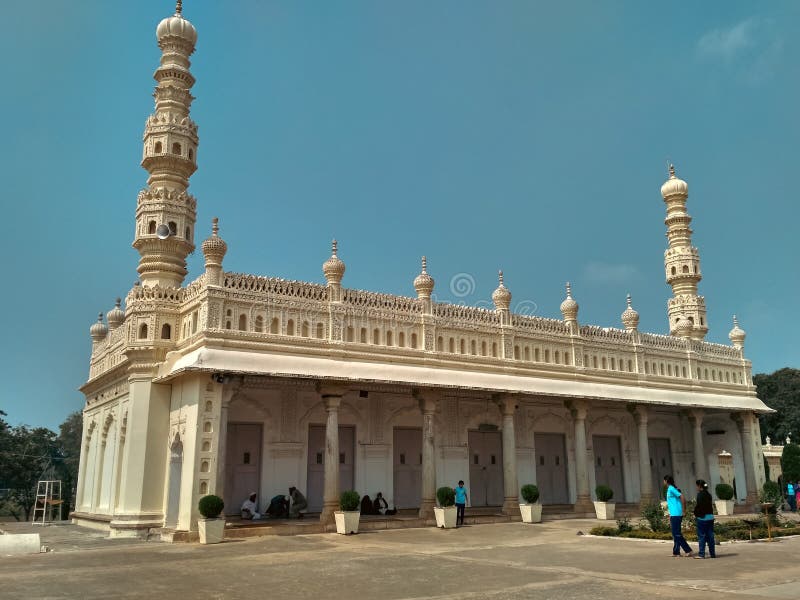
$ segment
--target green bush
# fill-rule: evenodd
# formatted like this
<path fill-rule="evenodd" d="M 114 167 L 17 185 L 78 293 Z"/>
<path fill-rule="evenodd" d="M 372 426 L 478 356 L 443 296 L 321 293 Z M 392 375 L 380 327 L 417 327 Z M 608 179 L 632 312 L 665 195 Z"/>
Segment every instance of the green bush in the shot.
<path fill-rule="evenodd" d="M 618 535 L 618 531 L 616 527 L 602 526 L 598 526 L 591 529 L 589 533 L 592 535 L 613 537 Z"/>
<path fill-rule="evenodd" d="M 341 493 L 340 498 L 340 509 L 343 511 L 355 511 L 359 510 L 360 504 L 360 496 L 358 492 L 353 490 L 348 490 Z"/>
<path fill-rule="evenodd" d="M 595 490 L 596 496 L 598 501 L 603 502 L 607 502 L 612 499 L 613 495 L 613 490 L 609 487 L 605 485 L 598 485 Z"/>
<path fill-rule="evenodd" d="M 644 529 L 634 529 L 634 530 L 620 534 L 620 537 L 627 538 L 651 539 L 660 540 L 672 540 L 670 532 L 655 532 Z"/>
<path fill-rule="evenodd" d="M 761 492 L 759 495 L 759 500 L 762 504 L 767 503 L 771 503 L 772 505 L 768 510 L 769 514 L 774 515 L 783 503 L 783 496 L 780 487 L 776 482 L 770 481 L 766 481 L 763 485 Z"/>
<path fill-rule="evenodd" d="M 617 533 L 621 535 L 622 534 L 633 530 L 633 526 L 632 526 L 629 517 L 624 517 L 617 520 Z"/>
<path fill-rule="evenodd" d="M 522 486 L 521 490 L 521 494 L 526 503 L 532 504 L 536 502 L 539 498 L 539 491 L 537 486 L 532 484 L 527 484 Z"/>
<path fill-rule="evenodd" d="M 200 513 L 204 518 L 211 519 L 215 519 L 221 514 L 224 507 L 224 503 L 221 497 L 211 494 L 213 495 L 206 495 L 199 500 L 198 509 Z"/>
<path fill-rule="evenodd" d="M 734 494 L 734 490 L 732 486 L 728 484 L 724 483 L 716 484 L 715 491 L 716 495 L 718 499 L 723 500 L 729 500 L 733 499 Z"/>
<path fill-rule="evenodd" d="M 653 532 L 665 532 L 670 530 L 669 522 L 666 514 L 660 502 L 654 502 L 643 507 L 641 515 L 642 519 Z"/>
<path fill-rule="evenodd" d="M 439 506 L 443 508 L 446 507 L 453 506 L 455 503 L 455 492 L 453 488 L 446 486 L 438 488 L 436 495 Z"/>

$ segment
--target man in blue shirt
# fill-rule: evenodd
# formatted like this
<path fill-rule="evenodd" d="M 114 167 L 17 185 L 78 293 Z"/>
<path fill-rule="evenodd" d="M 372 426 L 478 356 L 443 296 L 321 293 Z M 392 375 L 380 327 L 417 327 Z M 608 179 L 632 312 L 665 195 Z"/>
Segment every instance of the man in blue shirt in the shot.
<path fill-rule="evenodd" d="M 787 485 L 787 501 L 790 509 L 793 513 L 797 510 L 796 499 L 795 492 L 796 494 L 795 486 L 790 481 Z"/>
<path fill-rule="evenodd" d="M 459 479 L 458 485 L 455 489 L 455 504 L 457 508 L 457 519 L 456 526 L 463 525 L 464 521 L 465 508 L 468 498 L 467 490 L 464 486 L 464 481 Z"/>

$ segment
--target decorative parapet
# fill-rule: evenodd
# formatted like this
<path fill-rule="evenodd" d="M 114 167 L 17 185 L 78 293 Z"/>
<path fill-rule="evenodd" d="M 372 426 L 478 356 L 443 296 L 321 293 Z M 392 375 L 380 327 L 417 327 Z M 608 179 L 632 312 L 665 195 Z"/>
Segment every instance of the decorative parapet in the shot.
<path fill-rule="evenodd" d="M 223 287 L 234 290 L 297 298 L 320 301 L 328 301 L 328 290 L 326 286 L 298 281 L 235 273 L 224 273 Z"/>

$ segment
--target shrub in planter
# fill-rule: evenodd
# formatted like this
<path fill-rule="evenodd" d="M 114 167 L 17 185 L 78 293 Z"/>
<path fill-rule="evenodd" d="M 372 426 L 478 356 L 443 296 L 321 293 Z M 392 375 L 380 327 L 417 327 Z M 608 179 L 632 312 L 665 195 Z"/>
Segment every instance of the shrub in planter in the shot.
<path fill-rule="evenodd" d="M 527 484 L 522 486 L 521 490 L 521 494 L 526 503 L 531 504 L 536 503 L 539 498 L 540 494 L 537 486 L 532 484 Z"/>
<path fill-rule="evenodd" d="M 213 495 L 206 495 L 199 500 L 198 509 L 202 516 L 207 519 L 217 519 L 221 513 L 224 507 L 224 503 L 221 497 L 211 494 Z"/>
<path fill-rule="evenodd" d="M 609 487 L 605 485 L 598 485 L 595 490 L 596 496 L 598 502 L 609 502 L 613 497 L 613 490 Z"/>
<path fill-rule="evenodd" d="M 723 500 L 732 500 L 734 495 L 734 491 L 733 487 L 728 484 L 724 483 L 716 484 L 715 491 L 716 495 L 718 499 Z"/>
<path fill-rule="evenodd" d="M 343 511 L 357 511 L 360 507 L 360 497 L 357 491 L 347 490 L 340 495 L 340 509 Z"/>
<path fill-rule="evenodd" d="M 455 502 L 455 491 L 450 487 L 444 486 L 439 488 L 438 489 L 436 495 L 439 506 L 443 508 L 454 506 Z"/>
<path fill-rule="evenodd" d="M 763 485 L 761 493 L 759 495 L 759 500 L 762 504 L 769 503 L 771 504 L 768 510 L 769 515 L 776 515 L 783 502 L 783 496 L 780 487 L 776 482 L 770 481 L 766 481 Z"/>

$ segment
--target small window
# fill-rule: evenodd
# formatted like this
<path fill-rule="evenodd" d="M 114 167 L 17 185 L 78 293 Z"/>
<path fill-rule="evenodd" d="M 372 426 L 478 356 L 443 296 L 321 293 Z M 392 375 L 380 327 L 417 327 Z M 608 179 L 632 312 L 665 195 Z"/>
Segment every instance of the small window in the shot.
<path fill-rule="evenodd" d="M 524 360 L 526 361 L 530 361 L 530 349 L 527 345 L 524 349 Z"/>
<path fill-rule="evenodd" d="M 493 357 L 497 357 L 498 356 L 497 343 L 495 342 L 493 342 L 492 347 L 492 355 Z"/>
<path fill-rule="evenodd" d="M 473 463 L 476 465 L 480 464 L 479 463 L 479 456 L 478 454 L 474 454 L 473 459 Z"/>
<path fill-rule="evenodd" d="M 295 334 L 294 321 L 290 318 L 287 322 L 286 334 L 290 336 L 292 336 Z"/>
<path fill-rule="evenodd" d="M 324 324 L 320 322 L 321 323 L 317 323 L 316 328 L 316 336 L 319 340 L 324 338 Z"/>
<path fill-rule="evenodd" d="M 387 331 L 386 334 L 386 345 L 388 346 L 392 346 L 393 344 L 393 332 L 391 331 Z"/>
<path fill-rule="evenodd" d="M 404 332 L 399 332 L 398 335 L 398 346 L 402 348 L 405 347 L 405 336 Z"/>
<path fill-rule="evenodd" d="M 304 321 L 301 328 L 301 336 L 304 337 L 310 337 L 310 326 L 308 322 Z"/>
<path fill-rule="evenodd" d="M 323 453 L 319 452 L 317 452 L 316 455 L 316 459 L 315 463 L 320 465 L 323 464 Z"/>
<path fill-rule="evenodd" d="M 163 339 L 167 340 L 171 339 L 171 325 L 166 323 L 162 325 L 161 334 L 161 339 Z"/>
<path fill-rule="evenodd" d="M 158 141 L 157 141 L 154 146 L 154 153 L 159 154 L 163 152 L 163 147 L 162 142 Z"/>
<path fill-rule="evenodd" d="M 262 316 L 258 315 L 255 320 L 254 330 L 259 333 L 263 332 L 264 326 L 264 320 Z"/>
<path fill-rule="evenodd" d="M 157 224 L 155 221 L 150 221 L 148 225 L 148 234 L 156 234 Z"/>
<path fill-rule="evenodd" d="M 372 339 L 372 343 L 375 345 L 379 345 L 380 343 L 380 333 L 379 329 L 375 328 L 373 331 Z"/>
<path fill-rule="evenodd" d="M 147 339 L 148 335 L 148 327 L 146 323 L 142 323 L 139 328 L 138 338 L 141 339 Z"/>
<path fill-rule="evenodd" d="M 615 457 L 611 457 L 611 466 L 615 466 Z"/>
<path fill-rule="evenodd" d="M 476 342 L 475 340 L 471 340 L 470 347 L 470 352 L 473 356 L 477 354 L 476 346 Z"/>
<path fill-rule="evenodd" d="M 354 329 L 352 326 L 348 326 L 346 332 L 346 341 L 349 342 L 354 342 Z"/>
<path fill-rule="evenodd" d="M 346 458 L 346 454 L 344 453 L 340 453 L 339 456 L 339 462 L 340 464 L 344 464 L 346 463 L 345 456 Z"/>
<path fill-rule="evenodd" d="M 555 465 L 558 466 L 560 465 L 560 456 L 556 455 L 558 456 L 555 456 Z"/>
<path fill-rule="evenodd" d="M 365 344 L 367 343 L 367 329 L 365 328 L 361 328 L 360 333 L 360 343 Z"/>
<path fill-rule="evenodd" d="M 172 153 L 177 155 L 181 155 L 182 151 L 181 146 L 178 142 L 172 144 Z"/>
<path fill-rule="evenodd" d="M 415 350 L 418 346 L 418 338 L 416 333 L 412 333 L 411 336 L 411 348 Z"/>
<path fill-rule="evenodd" d="M 208 486 L 207 482 L 203 481 L 204 482 L 201 482 L 199 490 L 200 490 L 200 494 L 203 495 L 207 494 L 208 490 Z"/>
<path fill-rule="evenodd" d="M 495 455 L 491 455 L 491 457 L 490 461 L 492 465 L 495 465 L 496 463 L 496 457 Z"/>
<path fill-rule="evenodd" d="M 677 272 L 676 267 L 673 266 L 671 269 L 671 273 L 672 275 L 676 275 Z"/>
<path fill-rule="evenodd" d="M 246 315 L 243 314 L 239 316 L 238 325 L 238 327 L 240 331 L 246 331 L 247 329 L 247 319 Z"/>
<path fill-rule="evenodd" d="M 597 466 L 601 467 L 602 465 L 602 461 L 600 456 L 598 456 L 597 459 Z"/>
<path fill-rule="evenodd" d="M 555 351 L 554 354 L 554 363 L 556 364 L 560 364 L 560 355 L 559 351 Z"/>
<path fill-rule="evenodd" d="M 175 222 L 171 221 L 168 224 L 169 229 L 171 237 L 172 236 L 176 236 L 177 234 L 177 225 Z"/>
<path fill-rule="evenodd" d="M 189 148 L 188 152 L 188 156 L 190 160 L 193 160 L 194 158 L 194 153 L 192 148 Z"/>
<path fill-rule="evenodd" d="M 406 463 L 406 455 L 403 453 L 401 453 L 400 456 L 400 463 L 401 465 L 405 465 Z"/>
<path fill-rule="evenodd" d="M 682 272 L 686 274 L 690 272 L 690 270 L 688 266 L 687 265 L 683 265 L 682 270 Z"/>
<path fill-rule="evenodd" d="M 185 238 L 186 240 L 190 240 L 191 238 L 191 231 L 189 227 L 186 227 L 185 230 Z"/>
<path fill-rule="evenodd" d="M 465 340 L 463 339 L 462 338 L 459 342 L 459 351 L 461 354 L 465 354 Z"/>
<path fill-rule="evenodd" d="M 546 363 L 550 363 L 550 351 L 549 349 L 545 349 L 544 356 L 544 362 Z"/>
<path fill-rule="evenodd" d="M 436 347 L 437 351 L 443 352 L 442 351 L 444 350 L 444 346 L 443 337 L 439 336 L 437 339 Z"/>
<path fill-rule="evenodd" d="M 481 356 L 486 356 L 487 354 L 487 345 L 486 341 L 482 341 L 481 344 Z"/>
<path fill-rule="evenodd" d="M 273 334 L 278 334 L 280 331 L 280 323 L 278 319 L 279 318 L 273 318 L 271 321 L 270 329 L 270 333 Z"/>
<path fill-rule="evenodd" d="M 602 357 L 602 369 L 605 370 L 607 369 L 607 361 L 606 357 Z"/>
<path fill-rule="evenodd" d="M 545 457 L 542 455 L 540 455 L 539 463 L 541 467 L 545 465 Z"/>
<path fill-rule="evenodd" d="M 455 353 L 455 343 L 454 338 L 450 337 L 449 340 L 448 347 L 448 351 L 451 353 Z"/>

